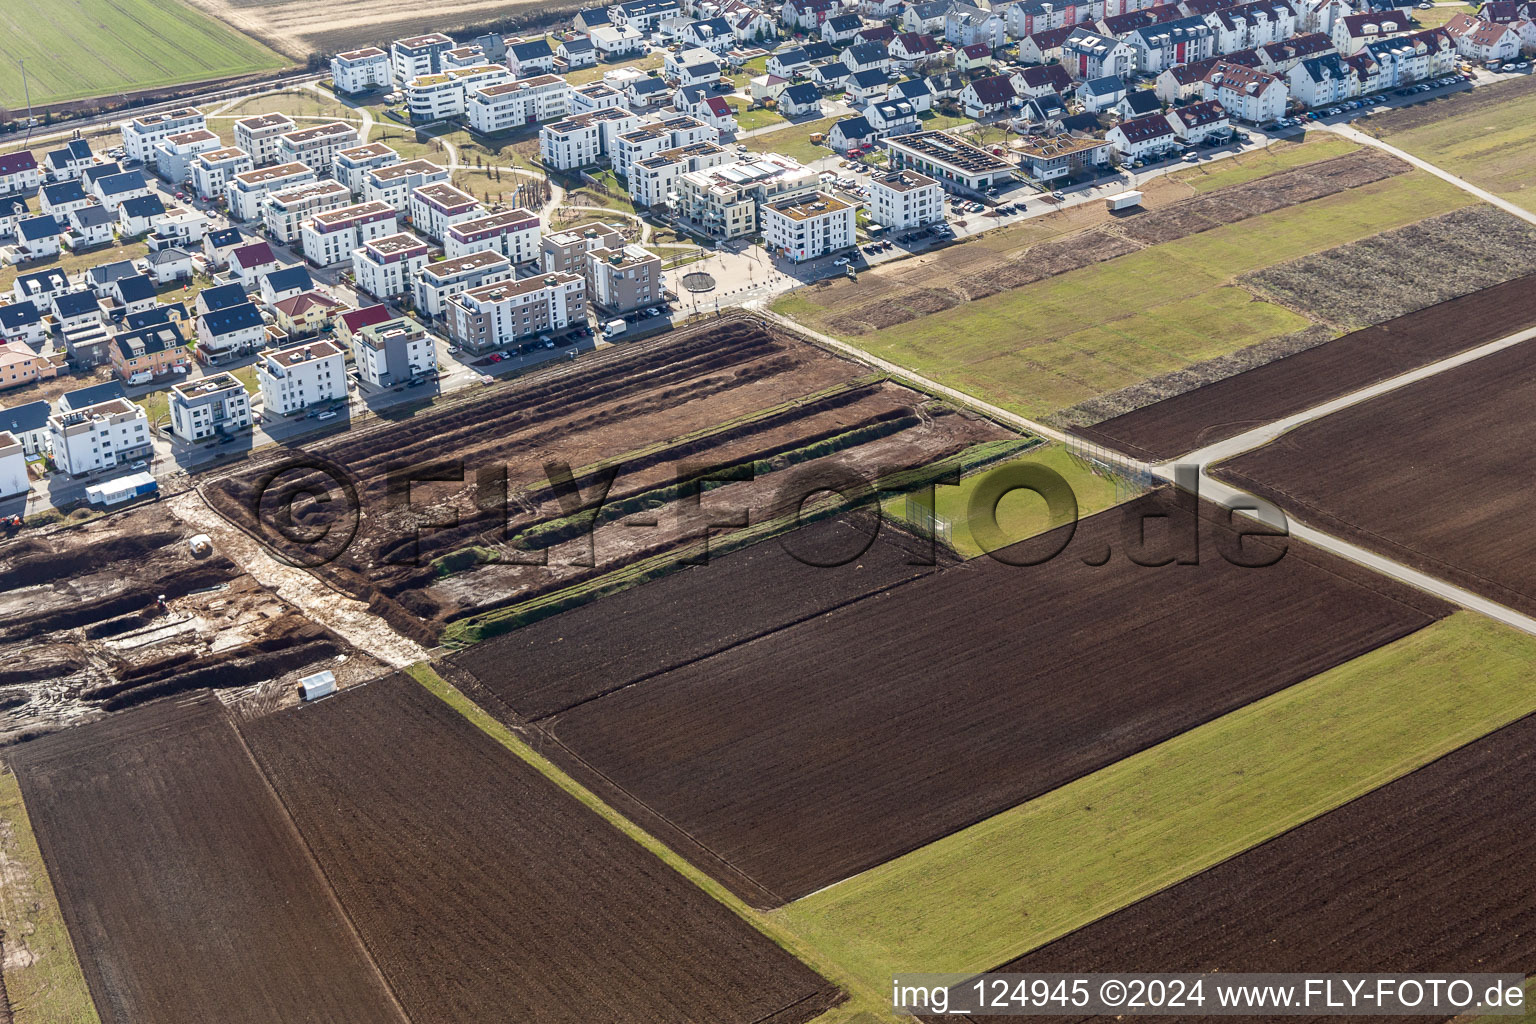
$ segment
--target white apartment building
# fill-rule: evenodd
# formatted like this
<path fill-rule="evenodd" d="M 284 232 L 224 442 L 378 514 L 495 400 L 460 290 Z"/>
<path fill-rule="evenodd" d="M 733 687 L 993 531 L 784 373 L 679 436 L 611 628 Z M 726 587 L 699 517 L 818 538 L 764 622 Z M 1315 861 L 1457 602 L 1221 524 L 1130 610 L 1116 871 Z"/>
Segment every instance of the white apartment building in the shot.
<path fill-rule="evenodd" d="M 175 385 L 169 391 L 168 400 L 172 432 L 184 441 L 197 442 L 219 434 L 228 434 L 252 425 L 249 396 L 241 382 L 229 372 L 219 372 L 198 379 Z"/>
<path fill-rule="evenodd" d="M 352 253 L 353 274 L 358 287 L 373 297 L 381 299 L 396 299 L 413 293 L 416 278 L 427 263 L 431 250 L 429 245 L 412 234 L 400 233 L 374 239 L 364 243 Z"/>
<path fill-rule="evenodd" d="M 148 418 L 143 408 L 122 398 L 114 399 L 51 415 L 48 420 L 49 439 L 55 464 L 64 472 L 76 476 L 129 463 L 152 452 Z"/>
<path fill-rule="evenodd" d="M 1203 81 L 1203 94 L 1205 99 L 1218 101 L 1230 116 L 1255 124 L 1271 122 L 1284 115 L 1289 97 L 1289 89 L 1285 79 L 1244 65 L 1220 61 L 1208 72 Z"/>
<path fill-rule="evenodd" d="M 261 217 L 267 196 L 271 193 L 293 187 L 316 182 L 317 176 L 312 168 L 302 163 L 289 163 L 236 174 L 228 181 L 226 191 L 230 212 L 236 218 L 247 221 Z"/>
<path fill-rule="evenodd" d="M 616 137 L 639 126 L 640 118 L 625 108 L 610 108 L 571 116 L 555 123 L 542 126 L 540 132 L 540 154 L 545 165 L 561 171 L 594 165 L 613 152 Z"/>
<path fill-rule="evenodd" d="M 206 118 L 202 111 L 189 107 L 161 113 L 143 115 L 124 123 L 121 129 L 123 148 L 128 159 L 153 164 L 155 147 L 163 140 L 169 136 L 207 128 Z"/>
<path fill-rule="evenodd" d="M 265 414 L 289 416 L 324 402 L 346 399 L 348 382 L 343 351 L 329 340 L 317 339 L 286 348 L 266 351 L 260 354 L 257 364 L 257 376 Z"/>
<path fill-rule="evenodd" d="M 640 125 L 617 136 L 615 146 L 611 153 L 612 164 L 616 174 L 628 180 L 635 162 L 660 152 L 700 142 L 719 142 L 720 133 L 717 128 L 691 116 L 679 115 L 658 122 Z"/>
<path fill-rule="evenodd" d="M 446 182 L 438 182 L 415 189 L 411 194 L 410 217 L 416 231 L 435 241 L 442 242 L 449 228 L 455 224 L 485 215 L 484 207 L 471 195 Z"/>
<path fill-rule="evenodd" d="M 944 220 L 944 190 L 937 180 L 912 170 L 896 170 L 871 176 L 869 181 L 870 203 L 869 213 L 871 220 L 894 232 L 925 227 Z"/>
<path fill-rule="evenodd" d="M 639 206 L 652 207 L 671 203 L 670 197 L 675 190 L 677 179 L 683 174 L 720 166 L 733 160 L 732 154 L 716 143 L 702 142 L 663 151 L 638 161 L 631 169 L 628 181 L 631 197 Z"/>
<path fill-rule="evenodd" d="M 424 159 L 415 159 L 385 166 L 366 173 L 362 197 L 367 201 L 379 201 L 388 203 L 401 213 L 407 213 L 410 207 L 411 195 L 418 188 L 449 180 L 450 174 L 446 168 Z"/>
<path fill-rule="evenodd" d="M 416 377 L 435 372 L 437 365 L 434 340 L 419 323 L 410 317 L 403 316 L 361 327 L 351 336 L 354 362 L 360 380 L 376 388 L 390 387 Z"/>
<path fill-rule="evenodd" d="M 204 128 L 199 128 L 165 137 L 157 143 L 154 151 L 156 168 L 161 176 L 170 183 L 177 185 L 190 180 L 190 167 L 193 160 L 200 154 L 223 148 L 223 143 L 218 135 Z"/>
<path fill-rule="evenodd" d="M 783 202 L 813 195 L 819 187 L 818 173 L 780 154 L 764 153 L 746 160 L 684 174 L 677 179 L 678 209 L 685 218 L 711 237 L 729 239 L 756 234 L 761 228 L 759 208 L 771 203 Z"/>
<path fill-rule="evenodd" d="M 381 202 L 365 202 L 321 213 L 302 223 L 301 242 L 305 258 L 323 268 L 350 261 L 353 251 L 367 242 L 399 233 L 397 214 L 393 207 Z"/>
<path fill-rule="evenodd" d="M 390 58 L 383 50 L 376 47 L 365 47 L 340 53 L 333 57 L 330 64 L 333 83 L 338 92 L 355 94 L 376 89 L 384 89 L 392 86 Z"/>
<path fill-rule="evenodd" d="M 501 132 L 566 116 L 570 109 L 571 90 L 563 78 L 553 75 L 540 75 L 534 77 L 474 86 L 466 89 L 466 113 L 469 124 L 476 131 L 486 134 Z"/>
<path fill-rule="evenodd" d="M 270 238 L 284 244 L 291 244 L 299 239 L 303 222 L 319 214 L 348 205 L 352 202 L 352 194 L 342 185 L 332 179 L 294 186 L 269 193 L 263 204 L 263 220 Z"/>
<path fill-rule="evenodd" d="M 279 111 L 237 119 L 234 125 L 235 144 L 251 155 L 256 167 L 264 167 L 280 161 L 279 140 L 283 135 L 296 129 L 298 125 L 287 115 Z"/>
<path fill-rule="evenodd" d="M 516 265 L 539 259 L 542 226 L 539 214 L 523 209 L 514 209 L 457 223 L 449 227 L 444 238 L 444 253 L 450 259 L 473 252 L 489 250 L 502 253 Z"/>
<path fill-rule="evenodd" d="M 30 481 L 27 468 L 26 455 L 21 441 L 9 431 L 0 431 L 0 497 L 7 497 L 27 492 L 30 488 Z"/>
<path fill-rule="evenodd" d="M 555 273 L 544 276 L 487 285 L 458 294 L 448 301 L 448 337 L 468 351 L 477 353 L 510 345 L 527 338 L 564 331 L 586 322 L 586 282 L 580 275 Z"/>
<path fill-rule="evenodd" d="M 508 280 L 514 276 L 513 264 L 503 255 L 489 250 L 435 263 L 429 263 L 420 269 L 415 282 L 415 306 L 421 312 L 434 318 L 444 315 L 448 301 L 454 295 L 479 287 Z"/>
<path fill-rule="evenodd" d="M 855 228 L 857 207 L 827 194 L 818 192 L 813 196 L 763 205 L 761 213 L 765 247 L 797 262 L 811 260 L 855 245 Z"/>
<path fill-rule="evenodd" d="M 441 70 L 441 54 L 455 47 L 454 41 L 449 37 L 440 33 L 431 33 L 418 36 L 399 39 L 392 42 L 390 49 L 390 62 L 394 82 L 401 86 L 415 78 Z"/>
<path fill-rule="evenodd" d="M 664 281 L 660 257 L 638 245 L 629 244 L 619 248 L 597 248 L 587 252 L 585 271 L 588 297 L 595 308 L 604 316 L 628 313 L 658 304 L 663 300 Z"/>
<path fill-rule="evenodd" d="M 467 90 L 471 87 L 481 87 L 510 80 L 512 76 L 505 66 L 493 64 L 480 64 L 470 68 L 448 68 L 436 73 L 417 77 L 407 83 L 404 90 L 407 109 L 412 122 L 422 123 L 435 121 L 465 114 L 467 110 Z"/>
<path fill-rule="evenodd" d="M 369 172 L 400 163 L 400 156 L 395 150 L 379 141 L 341 150 L 335 156 L 332 167 L 333 177 L 357 196 L 364 192 Z"/>
<path fill-rule="evenodd" d="M 335 121 L 292 130 L 279 136 L 278 147 L 278 160 L 285 162 L 302 162 L 318 170 L 330 168 L 338 151 L 359 145 L 357 126 L 345 122 Z"/>
<path fill-rule="evenodd" d="M 201 153 L 192 161 L 191 174 L 194 189 L 199 196 L 208 200 L 224 197 L 229 183 L 235 176 L 254 170 L 254 162 L 248 153 L 237 147 L 226 147 Z"/>
<path fill-rule="evenodd" d="M 570 87 L 568 99 L 569 112 L 575 114 L 625 106 L 625 92 L 600 81 Z"/>

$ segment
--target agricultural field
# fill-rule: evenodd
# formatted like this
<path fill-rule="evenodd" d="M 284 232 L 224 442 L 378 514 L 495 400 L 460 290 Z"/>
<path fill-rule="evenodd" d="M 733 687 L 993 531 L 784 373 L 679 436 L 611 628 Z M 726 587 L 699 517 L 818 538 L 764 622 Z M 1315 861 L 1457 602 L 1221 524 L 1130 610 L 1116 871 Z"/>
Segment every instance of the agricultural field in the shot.
<path fill-rule="evenodd" d="M 609 824 L 412 679 L 399 674 L 316 705 L 246 721 L 242 729 L 354 924 L 413 1024 L 458 1024 L 463 1021 L 522 1020 L 576 1024 L 692 1020 L 723 1024 L 801 1024 L 838 1002 L 840 992 L 749 924 Z"/>
<path fill-rule="evenodd" d="M 896 269 L 888 276 L 865 274 L 858 283 L 797 290 L 776 303 L 775 310 L 857 343 L 871 352 L 1027 416 L 1056 415 L 1065 422 L 1093 421 L 1113 414 L 1089 403 L 1131 390 L 1178 375 L 1187 390 L 1204 382 L 1206 372 L 1229 374 L 1219 360 L 1257 345 L 1272 359 L 1328 339 L 1328 326 L 1251 293 L 1238 282 L 1242 275 L 1469 205 L 1466 193 L 1379 153 L 1357 152 L 1223 188 L 1026 248 L 992 266 L 935 273 L 931 265 Z"/>
<path fill-rule="evenodd" d="M 1528 614 L 1536 613 L 1531 556 L 1536 549 L 1536 532 L 1524 483 L 1529 452 L 1536 450 L 1536 421 L 1528 401 L 1536 380 L 1536 347 L 1519 344 L 1298 427 L 1266 446 L 1214 467 L 1215 476 L 1269 498 L 1296 518 Z"/>
<path fill-rule="evenodd" d="M 26 96 L 36 106 L 278 70 L 292 61 L 180 0 L 9 0 L 0 7 L 0 34 L 7 38 L 6 60 L 0 63 L 0 106 L 17 112 L 26 110 Z M 26 60 L 26 90 L 18 60 Z"/>
<path fill-rule="evenodd" d="M 1513 81 L 1461 92 L 1434 101 L 1361 119 L 1354 126 L 1529 210 L 1536 211 L 1536 126 L 1527 114 L 1536 97 L 1536 77 L 1522 76 Z"/>
<path fill-rule="evenodd" d="M 285 813 L 244 747 L 224 707 L 206 693 L 184 700 L 162 701 L 103 722 L 30 742 L 8 753 L 100 1018 L 105 1024 L 139 1024 L 216 1020 L 232 1024 L 354 1019 L 406 1023 Z"/>
<path fill-rule="evenodd" d="M 273 699 L 290 688 L 301 673 L 322 663 L 335 666 L 343 682 L 379 674 L 382 664 L 310 619 L 296 607 L 256 581 L 221 551 L 197 559 L 187 543 L 196 532 L 170 516 L 161 504 L 9 541 L 0 549 L 0 709 L 0 739 L 17 740 L 162 697 L 204 687 L 234 688 L 260 684 Z M 345 668 L 333 663 L 346 654 Z"/>
<path fill-rule="evenodd" d="M 1536 639 L 1469 613 L 1460 613 L 854 878 L 790 904 L 775 916 L 817 949 L 878 989 L 894 971 L 968 972 L 990 969 L 1300 825 L 1536 710 L 1536 682 L 1525 668 L 1536 653 Z"/>
<path fill-rule="evenodd" d="M 545 753 L 605 797 L 617 791 L 642 825 L 660 818 L 692 840 L 674 848 L 757 906 L 778 905 L 885 862 L 1428 625 L 1448 612 L 1444 606 L 1293 542 L 1282 549 L 1259 537 L 1241 543 L 1219 514 L 1161 491 L 1007 549 L 1011 561 L 1048 559 L 1031 567 L 977 559 L 851 600 L 832 610 L 554 713 L 536 723 Z M 549 706 L 548 691 L 511 659 L 475 667 L 481 684 L 515 712 Z M 1181 553 L 1199 564 L 1147 567 Z M 979 609 L 985 609 L 985 642 L 975 630 Z"/>
<path fill-rule="evenodd" d="M 1151 462 L 1165 461 L 1432 362 L 1536 325 L 1536 278 L 1527 276 L 1435 305 L 1182 393 L 1074 432 L 1090 440 Z"/>
<path fill-rule="evenodd" d="M 354 544 L 315 572 L 383 615 L 396 629 L 431 647 L 443 633 L 458 641 L 483 639 L 506 609 L 654 557 L 703 552 L 710 518 L 723 527 L 761 529 L 796 513 L 797 502 L 826 492 L 820 482 L 857 473 L 901 474 L 1011 435 L 989 422 L 950 408 L 746 316 L 736 316 L 529 374 L 514 387 L 480 392 L 402 421 L 354 431 L 311 450 L 357 479 L 363 507 Z M 298 467 L 275 488 L 266 487 L 271 467 L 239 470 L 203 488 L 219 511 L 286 550 L 287 540 L 257 521 L 255 501 L 272 508 L 321 476 Z M 390 510 L 387 467 L 404 463 L 422 465 L 450 457 L 463 460 L 463 481 L 417 485 L 410 494 L 420 513 Z M 550 461 L 570 466 L 569 490 L 547 476 Z"/>
<path fill-rule="evenodd" d="M 1529 851 L 1536 842 L 1536 823 L 1525 810 L 1536 775 L 1536 716 L 1527 716 L 1406 776 L 1234 858 L 998 968 L 1004 971 L 1244 972 L 1477 972 L 1526 974 L 1536 962 L 1536 933 L 1528 925 L 1536 909 L 1536 891 L 1529 883 Z M 1378 1018 L 1406 1023 L 1423 1017 Z"/>

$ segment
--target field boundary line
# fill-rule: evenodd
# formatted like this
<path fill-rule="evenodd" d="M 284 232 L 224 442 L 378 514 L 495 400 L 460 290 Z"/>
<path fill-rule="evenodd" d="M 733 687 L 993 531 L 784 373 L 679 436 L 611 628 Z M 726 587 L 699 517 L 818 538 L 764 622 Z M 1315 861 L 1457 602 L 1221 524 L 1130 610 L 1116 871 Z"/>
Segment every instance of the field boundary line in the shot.
<path fill-rule="evenodd" d="M 715 879 L 703 872 L 560 768 L 439 674 L 434 666 L 423 661 L 404 670 L 417 682 L 573 798 L 777 944 L 842 989 L 853 1010 L 889 1011 L 888 996 L 867 987 L 839 964 L 822 956 L 816 947 L 766 913 L 755 910 Z M 874 1019 L 883 1021 L 899 1019 L 886 1012 Z"/>

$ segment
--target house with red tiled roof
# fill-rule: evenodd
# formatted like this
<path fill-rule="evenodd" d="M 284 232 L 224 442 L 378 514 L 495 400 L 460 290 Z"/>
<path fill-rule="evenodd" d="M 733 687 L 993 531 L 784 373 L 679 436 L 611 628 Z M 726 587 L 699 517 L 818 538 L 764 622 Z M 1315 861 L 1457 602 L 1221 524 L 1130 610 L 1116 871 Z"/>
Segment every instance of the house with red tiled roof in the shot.
<path fill-rule="evenodd" d="M 1518 55 L 1521 49 L 1521 38 L 1519 33 L 1511 24 L 1488 21 L 1458 12 L 1442 28 L 1452 38 L 1459 54 L 1466 59 L 1479 62 L 1508 60 Z"/>

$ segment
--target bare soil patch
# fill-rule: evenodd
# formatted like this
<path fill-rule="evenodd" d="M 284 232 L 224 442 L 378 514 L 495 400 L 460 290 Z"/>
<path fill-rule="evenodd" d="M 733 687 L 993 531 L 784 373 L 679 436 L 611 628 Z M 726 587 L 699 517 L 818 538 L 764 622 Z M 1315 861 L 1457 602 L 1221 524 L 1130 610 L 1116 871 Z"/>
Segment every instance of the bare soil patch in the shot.
<path fill-rule="evenodd" d="M 96 1007 L 104 1024 L 181 1024 L 194 1020 L 239 1024 L 308 1023 L 320 1019 L 406 1022 L 217 699 L 205 693 L 188 700 L 162 701 L 101 722 L 29 742 L 8 752 Z"/>
<path fill-rule="evenodd" d="M 1536 717 L 1527 717 L 1311 822 L 1000 967 L 1004 972 L 1188 972 L 1529 973 L 1536 960 L 1536 933 L 1528 925 L 1536 910 L 1536 889 L 1529 884 L 1528 853 L 1536 844 L 1536 823 L 1526 810 L 1536 778 Z M 1378 1017 L 1400 1024 L 1425 1020 L 1421 1017 Z M 1314 1017 L 1341 1024 L 1354 1017 Z M 1296 1018 L 1252 1018 L 1280 1022 Z"/>
<path fill-rule="evenodd" d="M 246 736 L 414 1024 L 460 1024 L 465 1021 L 535 1020 L 552 1024 L 627 1024 L 638 1021 L 708 1021 L 712 1024 L 796 1024 L 814 1018 L 841 998 L 836 989 L 725 907 L 598 816 L 409 678 L 400 674 L 314 705 L 245 723 Z"/>
<path fill-rule="evenodd" d="M 1301 520 L 1526 613 L 1536 615 L 1536 532 L 1527 485 L 1531 452 L 1536 450 L 1536 420 L 1529 399 L 1536 386 L 1536 346 L 1525 342 L 1289 431 L 1271 444 L 1216 467 L 1216 476 L 1271 499 Z"/>
<path fill-rule="evenodd" d="M 1295 542 L 1268 568 L 1240 568 L 1217 554 L 1236 542 L 1230 528 L 1162 491 L 1122 507 L 1008 549 L 1009 557 L 1039 559 L 1066 542 L 1065 552 L 1036 567 L 1009 566 L 983 558 L 918 577 L 629 685 L 541 719 L 536 727 L 554 742 L 543 749 L 590 784 L 687 834 L 693 843 L 674 847 L 761 905 L 790 900 L 894 857 L 1414 630 L 1446 612 L 1445 607 Z M 476 666 L 485 684 L 514 708 L 548 711 L 547 684 L 520 694 L 520 667 L 509 660 Z M 1140 566 L 1184 551 L 1197 529 L 1202 539 L 1198 565 Z M 659 631 L 677 628 L 666 607 L 650 613 Z M 1268 542 L 1249 539 L 1246 551 L 1274 553 Z"/>

